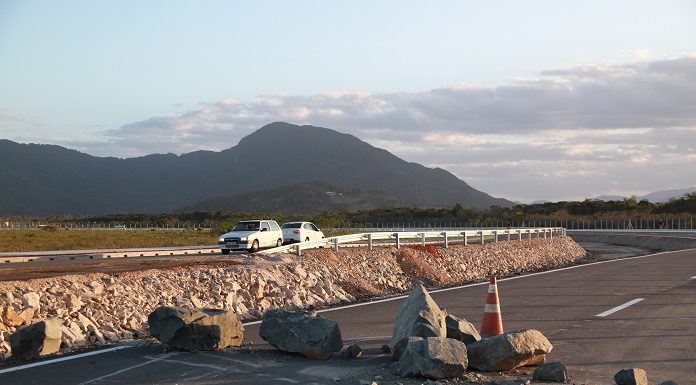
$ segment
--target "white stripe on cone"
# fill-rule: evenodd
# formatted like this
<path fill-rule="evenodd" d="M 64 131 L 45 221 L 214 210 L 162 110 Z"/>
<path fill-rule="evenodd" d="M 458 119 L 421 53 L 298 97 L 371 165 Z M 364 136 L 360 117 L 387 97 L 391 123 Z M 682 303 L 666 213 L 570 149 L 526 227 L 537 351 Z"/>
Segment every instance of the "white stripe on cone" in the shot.
<path fill-rule="evenodd" d="M 497 288 L 496 285 L 489 285 L 488 289 L 488 293 L 495 293 L 497 292 Z"/>
<path fill-rule="evenodd" d="M 485 313 L 500 313 L 500 309 L 498 304 L 486 304 L 484 310 Z"/>

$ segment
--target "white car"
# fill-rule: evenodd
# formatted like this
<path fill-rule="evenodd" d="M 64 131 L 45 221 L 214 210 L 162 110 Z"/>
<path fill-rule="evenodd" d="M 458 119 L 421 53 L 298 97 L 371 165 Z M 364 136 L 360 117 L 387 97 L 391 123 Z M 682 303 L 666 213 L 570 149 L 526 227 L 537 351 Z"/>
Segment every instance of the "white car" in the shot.
<path fill-rule="evenodd" d="M 264 247 L 272 247 L 281 246 L 283 242 L 283 233 L 275 220 L 245 220 L 237 223 L 230 232 L 224 234 L 219 237 L 218 244 L 223 254 L 229 254 L 231 250 L 247 250 L 251 252 L 255 252 Z"/>
<path fill-rule="evenodd" d="M 311 241 L 324 238 L 324 234 L 311 222 L 288 222 L 281 226 L 283 234 L 284 243 L 286 244 L 290 243 Z"/>

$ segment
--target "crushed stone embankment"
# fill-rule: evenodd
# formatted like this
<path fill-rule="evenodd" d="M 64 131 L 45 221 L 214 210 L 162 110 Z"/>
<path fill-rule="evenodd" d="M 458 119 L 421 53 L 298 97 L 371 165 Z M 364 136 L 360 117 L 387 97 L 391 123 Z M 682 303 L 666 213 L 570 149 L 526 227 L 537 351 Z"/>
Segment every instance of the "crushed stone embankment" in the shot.
<path fill-rule="evenodd" d="M 0 282 L 0 357 L 5 358 L 10 355 L 9 337 L 17 328 L 48 318 L 57 318 L 63 324 L 62 349 L 67 350 L 93 345 L 105 344 L 147 336 L 147 315 L 159 306 L 183 306 L 233 309 L 242 320 L 260 318 L 265 310 L 273 308 L 299 309 L 310 306 L 321 307 L 353 302 L 366 298 L 407 292 L 419 281 L 430 287 L 448 286 L 483 280 L 492 275 L 501 277 L 565 266 L 581 260 L 586 252 L 569 237 L 492 243 L 483 245 L 453 245 L 446 249 L 438 246 L 364 249 L 342 249 L 337 252 L 327 249 L 309 250 L 300 257 L 288 254 L 261 258 L 253 256 L 245 258 L 239 264 L 239 256 L 228 265 L 181 267 L 170 269 L 108 274 L 96 273 L 17 281 Z"/>

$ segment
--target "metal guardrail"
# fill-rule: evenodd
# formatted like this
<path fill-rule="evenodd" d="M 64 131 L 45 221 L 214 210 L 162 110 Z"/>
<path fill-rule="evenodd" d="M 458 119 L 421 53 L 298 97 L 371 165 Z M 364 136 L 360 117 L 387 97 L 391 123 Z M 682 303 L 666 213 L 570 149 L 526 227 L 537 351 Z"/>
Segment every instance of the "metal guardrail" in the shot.
<path fill-rule="evenodd" d="M 313 241 L 292 244 L 259 251 L 260 254 L 286 253 L 294 253 L 301 256 L 302 250 L 312 249 L 329 246 L 337 252 L 339 245 L 354 244 L 358 242 L 365 243 L 370 251 L 376 243 L 384 243 L 395 244 L 398 249 L 405 240 L 417 240 L 423 245 L 442 242 L 445 248 L 449 247 L 449 243 L 459 241 L 466 245 L 470 238 L 474 238 L 474 242 L 484 244 L 486 239 L 492 237 L 496 243 L 501 234 L 509 241 L 515 236 L 520 242 L 525 234 L 527 239 L 531 239 L 535 234 L 537 239 L 543 237 L 566 236 L 566 229 L 561 227 L 539 227 L 534 228 L 494 229 L 469 230 L 461 231 L 402 231 L 392 232 L 388 231 L 361 233 L 331 237 Z"/>

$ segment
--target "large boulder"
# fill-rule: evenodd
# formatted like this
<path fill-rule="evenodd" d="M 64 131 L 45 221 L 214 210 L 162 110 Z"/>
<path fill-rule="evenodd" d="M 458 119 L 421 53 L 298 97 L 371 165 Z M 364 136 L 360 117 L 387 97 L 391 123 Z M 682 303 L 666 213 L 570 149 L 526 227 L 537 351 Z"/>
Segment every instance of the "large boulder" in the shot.
<path fill-rule="evenodd" d="M 57 319 L 48 319 L 20 329 L 10 336 L 11 351 L 13 356 L 20 359 L 29 359 L 58 352 L 61 344 L 61 339 L 62 333 L 61 329 L 62 325 Z"/>
<path fill-rule="evenodd" d="M 468 345 L 469 344 L 481 340 L 481 336 L 474 325 L 465 319 L 460 318 L 448 314 L 445 319 L 447 338 L 450 338 L 458 340 Z"/>
<path fill-rule="evenodd" d="M 438 379 L 456 377 L 460 376 L 465 373 L 468 365 L 467 358 L 467 348 L 465 344 L 457 340 L 439 337 L 430 337 L 425 339 L 418 337 L 411 337 L 408 341 L 399 361 L 393 363 L 391 369 L 394 374 L 404 377 L 425 377 Z"/>
<path fill-rule="evenodd" d="M 628 369 L 621 370 L 615 374 L 614 379 L 617 385 L 648 385 L 647 375 L 644 369 L 638 368 L 634 368 Z"/>
<path fill-rule="evenodd" d="M 264 313 L 259 333 L 261 337 L 275 347 L 286 352 L 298 353 L 312 359 L 328 359 L 332 353 L 340 351 L 343 346 L 341 334 L 337 322 L 317 315 L 315 313 L 286 311 L 281 309 L 271 309 Z"/>
<path fill-rule="evenodd" d="M 242 323 L 238 320 L 234 312 L 214 309 L 194 309 L 174 307 L 159 307 L 149 315 L 148 320 L 150 334 L 163 343 L 179 349 L 191 351 L 221 349 L 229 347 L 239 347 L 242 343 L 244 331 Z"/>
<path fill-rule="evenodd" d="M 433 337 L 446 337 L 447 333 L 445 320 L 447 313 L 439 308 L 437 304 L 428 293 L 424 286 L 419 284 L 412 291 L 401 307 L 396 317 L 393 334 L 391 342 L 393 355 L 396 360 L 399 360 L 403 351 L 406 346 L 409 337 L 420 337 L 424 338 Z"/>
<path fill-rule="evenodd" d="M 468 351 L 469 367 L 481 371 L 508 371 L 522 366 L 543 364 L 547 353 L 551 352 L 553 347 L 546 337 L 541 332 L 531 329 L 512 332 L 492 337 L 467 345 Z"/>

